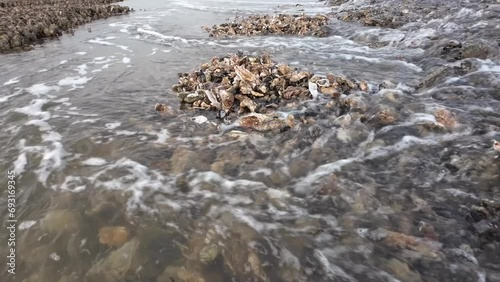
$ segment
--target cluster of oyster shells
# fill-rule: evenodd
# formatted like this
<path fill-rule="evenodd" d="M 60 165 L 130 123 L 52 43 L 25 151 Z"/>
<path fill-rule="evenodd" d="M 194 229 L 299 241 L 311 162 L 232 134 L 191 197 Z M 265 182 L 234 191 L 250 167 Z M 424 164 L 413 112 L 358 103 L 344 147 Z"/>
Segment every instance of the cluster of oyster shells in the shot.
<path fill-rule="evenodd" d="M 267 54 L 254 57 L 241 54 L 235 54 L 222 57 L 215 57 L 208 63 L 202 64 L 200 68 L 190 73 L 179 74 L 179 83 L 173 86 L 173 90 L 184 103 L 190 104 L 196 109 L 218 110 L 228 114 L 232 112 L 244 113 L 249 112 L 259 112 L 265 108 L 274 107 L 283 99 L 307 99 L 311 97 L 308 87 L 308 81 L 314 75 L 306 71 L 299 71 L 287 65 L 275 63 Z"/>
<path fill-rule="evenodd" d="M 176 92 L 182 103 L 190 105 L 195 109 L 214 110 L 218 111 L 220 117 L 238 116 L 234 113 L 246 115 L 239 119 L 239 125 L 246 128 L 250 128 L 260 131 L 282 128 L 286 126 L 292 127 L 294 123 L 293 117 L 283 117 L 273 111 L 279 107 L 292 105 L 298 101 L 311 99 L 321 95 L 334 101 L 343 101 L 346 106 L 351 107 L 356 103 L 355 99 L 340 99 L 342 94 L 348 95 L 354 91 L 368 91 L 368 85 L 365 81 L 358 82 L 351 79 L 330 74 L 323 76 L 317 76 L 310 72 L 297 70 L 285 64 L 279 64 L 275 62 L 266 54 L 259 56 L 246 56 L 242 54 L 235 54 L 222 57 L 215 57 L 208 63 L 202 64 L 200 68 L 190 73 L 179 73 L 179 83 L 174 85 L 172 89 Z M 156 104 L 155 109 L 160 112 L 169 110 L 165 104 Z"/>
<path fill-rule="evenodd" d="M 329 35 L 330 29 L 328 26 L 328 17 L 324 15 L 309 16 L 307 15 L 290 15 L 281 14 L 277 15 L 255 15 L 240 19 L 230 23 L 225 23 L 208 27 L 204 27 L 211 37 L 225 37 L 239 35 L 253 36 L 254 35 L 293 35 L 312 36 L 325 37 Z"/>
<path fill-rule="evenodd" d="M 128 7 L 124 7 L 116 5 L 108 5 L 108 3 L 118 1 L 110 0 L 87 0 L 83 1 L 43 0 L 36 1 L 20 0 L 0 2 L 0 53 L 32 49 L 30 45 L 38 43 L 45 38 L 52 38 L 61 36 L 63 32 L 71 32 L 76 27 L 101 18 L 106 18 L 110 16 L 126 14 L 131 11 Z"/>

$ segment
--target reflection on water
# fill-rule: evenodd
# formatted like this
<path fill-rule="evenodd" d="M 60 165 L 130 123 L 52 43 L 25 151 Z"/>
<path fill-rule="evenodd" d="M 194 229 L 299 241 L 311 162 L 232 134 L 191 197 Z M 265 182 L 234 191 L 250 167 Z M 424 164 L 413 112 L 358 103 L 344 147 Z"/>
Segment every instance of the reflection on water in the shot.
<path fill-rule="evenodd" d="M 423 49 L 409 47 L 427 42 L 428 25 L 414 31 L 365 28 L 355 24 L 332 22 L 336 35 L 326 38 L 269 37 L 225 39 L 208 38 L 199 27 L 222 22 L 235 15 L 272 11 L 317 13 L 331 11 L 321 3 L 309 1 L 297 7 L 286 1 L 233 1 L 229 3 L 216 1 L 130 2 L 124 4 L 136 8 L 135 14 L 89 24 L 93 33 L 80 32 L 37 48 L 32 52 L 2 56 L 0 87 L 2 168 L 16 170 L 18 187 L 17 274 L 10 281 L 438 281 L 497 281 L 500 275 L 499 205 L 482 199 L 497 201 L 500 165 L 490 140 L 500 138 L 500 67 L 497 60 L 470 59 L 448 64 L 437 58 L 428 58 Z M 187 72 L 211 58 L 239 51 L 255 55 L 267 50 L 274 60 L 320 74 L 332 73 L 368 81 L 372 94 L 350 94 L 350 108 L 342 110 L 327 97 L 301 103 L 292 110 L 298 125 L 283 132 L 229 131 L 215 119 L 215 113 L 182 109 L 170 88 L 176 81 L 178 72 Z M 402 43 L 379 48 L 367 47 L 367 41 L 400 38 Z M 158 102 L 167 103 L 173 110 L 158 115 L 152 107 Z M 0 201 L 2 219 L 7 220 L 6 201 Z M 460 22 L 459 14 L 444 20 Z M 7 254 L 6 244 L 0 244 L 1 254 Z M 2 255 L 0 262 L 5 266 L 7 258 Z M 2 243 L 8 234 L 1 232 Z"/>

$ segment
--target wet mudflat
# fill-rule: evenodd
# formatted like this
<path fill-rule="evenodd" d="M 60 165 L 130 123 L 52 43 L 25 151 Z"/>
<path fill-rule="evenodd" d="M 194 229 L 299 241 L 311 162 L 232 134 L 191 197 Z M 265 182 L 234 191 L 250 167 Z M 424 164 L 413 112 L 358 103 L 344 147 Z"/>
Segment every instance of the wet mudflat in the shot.
<path fill-rule="evenodd" d="M 500 163 L 492 140 L 500 140 L 500 63 L 498 57 L 498 6 L 495 2 L 443 3 L 449 10 L 409 1 L 336 1 L 337 7 L 314 1 L 295 3 L 284 1 L 179 1 L 165 3 L 158 1 L 127 1 L 122 4 L 137 10 L 133 14 L 90 23 L 69 36 L 36 47 L 30 52 L 0 56 L 0 121 L 4 130 L 0 135 L 2 147 L 1 168 L 16 170 L 18 187 L 17 275 L 9 281 L 411 281 L 500 281 L 499 187 Z M 269 34 L 211 37 L 201 26 L 211 27 L 269 12 L 301 16 L 329 15 L 327 37 L 308 34 Z M 2 219 L 7 220 L 6 202 L 0 201 Z M 369 14 L 376 9 L 382 14 L 381 19 Z M 6 244 L 1 244 L 0 251 L 6 253 Z M 401 15 L 390 9 L 400 7 Z"/>

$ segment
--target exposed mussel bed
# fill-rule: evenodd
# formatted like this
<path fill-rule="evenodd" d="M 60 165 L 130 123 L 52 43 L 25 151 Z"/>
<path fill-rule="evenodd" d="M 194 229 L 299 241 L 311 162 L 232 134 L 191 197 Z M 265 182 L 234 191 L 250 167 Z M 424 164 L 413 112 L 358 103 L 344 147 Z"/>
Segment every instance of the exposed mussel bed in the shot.
<path fill-rule="evenodd" d="M 104 168 L 91 166 L 81 169 L 82 179 L 65 175 L 78 160 L 68 160 L 68 166 L 50 176 L 55 185 L 66 188 L 88 186 L 82 193 L 54 189 L 38 196 L 42 188 L 33 192 L 37 200 L 26 213 L 39 216 L 19 233 L 19 277 L 27 277 L 22 281 L 155 281 L 160 282 L 281 281 L 291 282 L 314 281 L 500 281 L 500 143 L 491 140 L 500 138 L 500 87 L 498 77 L 489 72 L 498 58 L 498 43 L 472 32 L 456 38 L 446 33 L 425 42 L 420 60 L 403 63 L 423 69 L 418 79 L 402 82 L 389 78 L 379 81 L 343 75 L 342 65 L 332 65 L 325 73 L 315 73 L 307 66 L 280 60 L 265 50 L 225 53 L 176 70 L 179 76 L 167 78 L 176 81 L 154 105 L 142 105 L 150 114 L 144 123 L 162 123 L 167 133 L 155 140 L 145 138 L 145 143 L 135 143 L 129 139 L 117 140 L 116 162 Z M 210 40 L 255 36 L 272 36 L 284 41 L 305 36 L 326 37 L 334 33 L 332 18 L 365 26 L 395 29 L 436 21 L 447 9 L 426 6 L 419 10 L 419 1 L 366 1 L 373 6 L 357 9 L 360 1 L 330 0 L 329 5 L 342 8 L 331 15 L 308 16 L 295 14 L 256 15 L 206 28 Z M 85 156 L 94 159 L 116 148 L 106 144 L 94 144 L 94 152 Z M 39 203 L 49 210 L 44 214 L 35 214 Z M 137 161 L 122 157 L 133 151 Z M 405 2 L 404 9 L 388 2 Z M 378 48 L 384 44 L 366 44 Z"/>

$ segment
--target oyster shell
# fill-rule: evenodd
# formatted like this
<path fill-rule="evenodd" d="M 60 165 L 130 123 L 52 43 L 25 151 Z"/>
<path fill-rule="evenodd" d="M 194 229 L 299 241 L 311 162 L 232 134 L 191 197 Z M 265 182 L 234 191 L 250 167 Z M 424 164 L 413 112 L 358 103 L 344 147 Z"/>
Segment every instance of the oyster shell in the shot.
<path fill-rule="evenodd" d="M 246 82 L 249 83 L 254 83 L 258 82 L 258 77 L 249 71 L 243 66 L 235 66 L 234 69 L 236 74 L 241 80 Z"/>
<path fill-rule="evenodd" d="M 234 95 L 229 92 L 225 90 L 221 90 L 219 91 L 219 95 L 221 102 L 221 107 L 223 111 L 225 111 L 226 114 L 230 112 L 235 100 Z"/>
<path fill-rule="evenodd" d="M 257 105 L 254 101 L 247 97 L 244 98 L 244 99 L 240 101 L 240 108 L 238 113 L 240 114 L 245 112 L 245 109 L 247 109 L 251 112 L 253 113 L 257 109 Z"/>
<path fill-rule="evenodd" d="M 161 112 L 165 112 L 168 111 L 168 107 L 164 104 L 157 103 L 155 106 L 155 111 Z"/>

